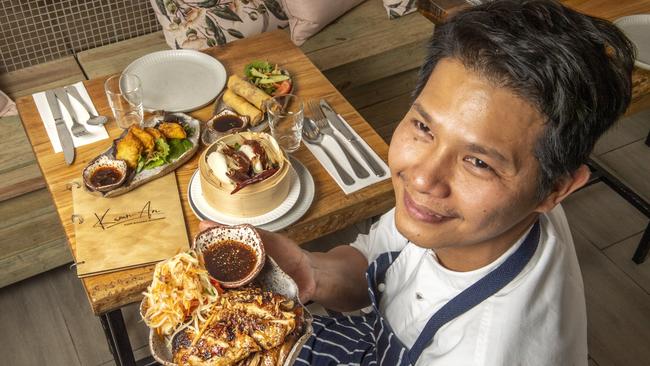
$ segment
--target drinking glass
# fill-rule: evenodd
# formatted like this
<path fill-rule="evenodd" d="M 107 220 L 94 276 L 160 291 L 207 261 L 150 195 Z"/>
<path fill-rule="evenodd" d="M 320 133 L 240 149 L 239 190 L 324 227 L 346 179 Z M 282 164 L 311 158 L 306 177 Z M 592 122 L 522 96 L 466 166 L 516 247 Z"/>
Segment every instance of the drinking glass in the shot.
<path fill-rule="evenodd" d="M 140 80 L 136 75 L 130 74 L 113 75 L 105 81 L 104 87 L 107 98 L 117 124 L 119 128 L 127 129 L 133 125 L 140 125 L 143 120 L 143 94 Z"/>
<path fill-rule="evenodd" d="M 302 100 L 298 96 L 290 94 L 273 97 L 266 102 L 268 122 L 273 136 L 281 147 L 288 153 L 295 152 L 300 146 L 304 115 L 303 105 Z"/>

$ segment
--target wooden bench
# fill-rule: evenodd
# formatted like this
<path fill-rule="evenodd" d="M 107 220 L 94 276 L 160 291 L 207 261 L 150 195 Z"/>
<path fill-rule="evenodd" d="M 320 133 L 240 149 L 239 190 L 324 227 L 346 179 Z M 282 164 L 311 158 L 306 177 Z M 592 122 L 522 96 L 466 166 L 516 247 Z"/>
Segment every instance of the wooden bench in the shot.
<path fill-rule="evenodd" d="M 419 14 L 412 14 L 390 21 L 380 1 L 367 0 L 318 33 L 301 47 L 306 54 L 373 126 L 385 140 L 389 140 L 395 125 L 407 111 L 418 68 L 424 57 L 424 45 L 433 31 L 431 23 Z M 8 147 L 0 151 L 0 216 L 9 215 L 12 219 L 0 223 L 0 267 L 4 269 L 0 279 L 1 287 L 69 262 L 72 258 L 65 244 L 65 238 L 48 193 L 44 186 L 37 164 L 18 118 L 0 119 L 4 131 L 9 131 Z M 109 45 L 81 52 L 77 55 L 6 74 L 0 76 L 0 88 L 13 98 L 83 80 L 120 72 L 135 59 L 151 52 L 168 49 L 161 31 Z"/>

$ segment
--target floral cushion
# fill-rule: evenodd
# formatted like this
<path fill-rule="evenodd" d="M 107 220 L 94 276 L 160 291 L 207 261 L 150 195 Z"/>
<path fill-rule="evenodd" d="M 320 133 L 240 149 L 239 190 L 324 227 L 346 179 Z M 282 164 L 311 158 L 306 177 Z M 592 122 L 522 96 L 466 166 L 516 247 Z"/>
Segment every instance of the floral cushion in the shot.
<path fill-rule="evenodd" d="M 195 1 L 183 0 L 149 0 L 162 27 L 167 42 L 170 47 L 176 49 L 203 49 L 260 33 L 286 27 L 288 23 L 288 18 L 278 0 L 199 0 Z"/>
<path fill-rule="evenodd" d="M 417 10 L 416 0 L 383 0 L 384 6 L 388 13 L 390 19 L 394 19 L 413 12 Z"/>

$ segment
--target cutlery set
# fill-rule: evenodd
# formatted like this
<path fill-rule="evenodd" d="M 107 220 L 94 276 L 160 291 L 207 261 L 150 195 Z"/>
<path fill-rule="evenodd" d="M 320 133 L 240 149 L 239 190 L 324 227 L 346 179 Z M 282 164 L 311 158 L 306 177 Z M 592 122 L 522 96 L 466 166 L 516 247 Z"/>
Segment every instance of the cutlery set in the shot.
<path fill-rule="evenodd" d="M 323 98 L 319 102 L 313 101 L 307 102 L 307 110 L 308 114 L 312 118 L 305 118 L 303 125 L 303 136 L 306 142 L 320 147 L 331 162 L 344 184 L 348 185 L 352 185 L 356 182 L 345 169 L 340 164 L 337 160 L 322 142 L 324 136 L 329 136 L 336 142 L 345 156 L 357 178 L 362 179 L 369 177 L 369 173 L 354 156 L 347 147 L 348 143 L 354 147 L 376 176 L 380 177 L 386 174 L 384 170 L 371 155 L 352 132 L 345 122 L 344 123 L 338 115 Z M 335 128 L 347 141 L 343 141 L 338 135 L 333 132 Z"/>
<path fill-rule="evenodd" d="M 64 154 L 64 161 L 69 165 L 73 163 L 75 156 L 74 144 L 71 136 L 78 137 L 84 136 L 89 133 L 85 126 L 78 121 L 78 117 L 75 110 L 72 105 L 69 96 L 73 97 L 88 113 L 90 117 L 86 123 L 90 125 L 103 125 L 108 119 L 103 116 L 97 116 L 92 112 L 92 108 L 88 105 L 74 86 L 68 86 L 45 91 L 45 95 L 54 120 L 57 132 Z M 72 127 L 68 130 L 61 111 L 58 101 L 60 101 L 72 119 Z"/>

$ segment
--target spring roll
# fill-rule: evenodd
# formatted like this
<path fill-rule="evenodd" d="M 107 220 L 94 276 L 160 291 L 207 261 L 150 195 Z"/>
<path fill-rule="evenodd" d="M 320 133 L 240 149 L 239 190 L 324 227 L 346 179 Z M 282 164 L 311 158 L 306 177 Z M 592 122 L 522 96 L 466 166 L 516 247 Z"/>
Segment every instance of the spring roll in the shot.
<path fill-rule="evenodd" d="M 258 109 L 264 112 L 265 110 L 265 102 L 271 97 L 263 91 L 247 81 L 236 75 L 231 75 L 228 80 L 227 86 L 231 90 L 236 94 L 247 100 L 251 104 L 255 106 Z"/>
<path fill-rule="evenodd" d="M 256 108 L 245 99 L 239 96 L 229 89 L 226 89 L 223 96 L 223 102 L 234 109 L 237 113 L 243 116 L 248 116 L 252 126 L 255 126 L 261 122 L 263 118 L 263 112 Z"/>

